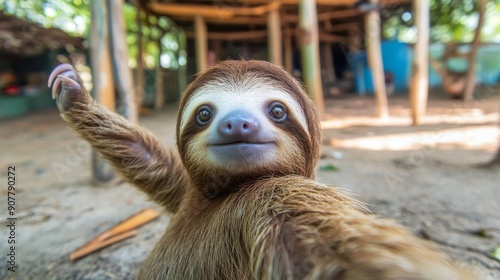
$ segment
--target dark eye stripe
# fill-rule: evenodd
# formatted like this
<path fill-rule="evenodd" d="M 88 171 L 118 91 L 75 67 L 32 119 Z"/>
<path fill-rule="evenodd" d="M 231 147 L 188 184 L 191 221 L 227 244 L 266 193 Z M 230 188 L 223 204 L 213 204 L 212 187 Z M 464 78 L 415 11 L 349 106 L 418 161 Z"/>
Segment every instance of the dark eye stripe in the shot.
<path fill-rule="evenodd" d="M 216 112 L 215 107 L 211 104 L 208 104 L 201 106 L 197 109 L 192 111 L 189 116 L 183 116 L 189 120 L 185 122 L 183 128 L 177 128 L 181 129 L 178 133 L 178 145 L 180 153 L 184 153 L 186 147 L 185 145 L 191 141 L 197 134 L 207 129 L 210 125 L 199 125 L 196 120 L 197 119 L 200 108 L 204 106 L 209 106 L 207 107 L 212 108 L 211 117 L 207 124 L 213 119 Z"/>

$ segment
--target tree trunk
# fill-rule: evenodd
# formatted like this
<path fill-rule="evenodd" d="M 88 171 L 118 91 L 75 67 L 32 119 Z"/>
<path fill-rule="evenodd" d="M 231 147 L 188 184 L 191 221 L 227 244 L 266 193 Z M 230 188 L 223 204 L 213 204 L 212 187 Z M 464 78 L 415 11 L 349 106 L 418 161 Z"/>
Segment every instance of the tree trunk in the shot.
<path fill-rule="evenodd" d="M 477 49 L 479 48 L 481 31 L 483 26 L 486 3 L 486 0 L 479 0 L 478 5 L 478 12 L 479 14 L 478 18 L 478 22 L 472 43 L 471 49 L 468 55 L 468 69 L 466 79 L 466 83 L 463 98 L 465 102 L 473 101 L 473 95 L 476 83 L 475 74 L 475 66 Z"/>

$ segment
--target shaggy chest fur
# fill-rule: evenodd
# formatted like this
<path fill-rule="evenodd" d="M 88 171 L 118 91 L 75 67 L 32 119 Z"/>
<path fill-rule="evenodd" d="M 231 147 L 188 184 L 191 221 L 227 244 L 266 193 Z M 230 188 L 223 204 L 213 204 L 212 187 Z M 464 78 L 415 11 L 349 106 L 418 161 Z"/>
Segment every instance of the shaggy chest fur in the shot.
<path fill-rule="evenodd" d="M 186 204 L 181 205 L 179 212 L 174 216 L 164 236 L 152 253 L 153 258 L 149 258 L 143 267 L 149 267 L 139 272 L 139 279 L 268 279 L 272 274 L 274 279 L 282 279 L 291 278 L 286 276 L 297 276 L 292 278 L 303 278 L 310 269 L 310 265 L 299 264 L 295 259 L 300 255 L 303 261 L 307 262 L 303 252 L 299 252 L 301 247 L 300 240 L 289 221 L 289 215 L 283 212 L 283 205 L 277 205 L 275 193 L 270 185 L 262 186 L 268 191 L 256 191 L 250 187 L 222 198 L 211 201 L 207 204 L 194 197 L 186 199 Z M 248 202 L 254 204 L 249 207 Z M 190 208 L 186 212 L 184 207 Z"/>

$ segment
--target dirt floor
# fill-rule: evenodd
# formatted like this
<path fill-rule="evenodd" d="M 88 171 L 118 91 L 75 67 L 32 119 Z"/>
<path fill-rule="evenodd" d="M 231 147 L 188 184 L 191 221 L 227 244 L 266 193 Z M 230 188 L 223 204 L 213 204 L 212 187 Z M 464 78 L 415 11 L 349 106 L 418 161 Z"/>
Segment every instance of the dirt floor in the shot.
<path fill-rule="evenodd" d="M 327 116 L 323 123 L 324 133 L 323 155 L 317 180 L 348 190 L 360 200 L 366 202 L 371 210 L 381 216 L 396 219 L 421 237 L 434 241 L 454 258 L 477 273 L 479 279 L 500 279 L 500 262 L 491 257 L 491 252 L 500 245 L 500 168 L 484 169 L 475 166 L 490 160 L 498 144 L 500 96 L 495 89 L 479 89 L 479 100 L 467 105 L 443 95 L 431 95 L 428 112 L 420 127 L 410 126 L 408 99 L 395 96 L 390 99 L 390 118 L 385 120 L 373 118 L 374 99 L 367 97 L 347 97 L 327 100 Z M 76 262 L 69 262 L 69 253 L 100 233 L 147 206 L 162 211 L 131 186 L 120 182 L 98 186 L 92 183 L 89 165 L 89 146 L 68 129 L 54 109 L 6 121 L 0 122 L 0 172 L 1 184 L 0 199 L 3 219 L 7 219 L 7 174 L 9 166 L 15 166 L 17 182 L 15 211 L 16 222 L 15 235 L 16 273 L 9 272 L 6 265 L 8 248 L 7 239 L 10 230 L 2 225 L 0 245 L 0 279 L 130 279 L 164 231 L 169 219 L 167 214 L 141 228 L 136 236 L 106 248 Z M 168 145 L 174 145 L 175 106 L 170 106 L 160 113 L 142 117 L 141 123 L 156 134 Z"/>

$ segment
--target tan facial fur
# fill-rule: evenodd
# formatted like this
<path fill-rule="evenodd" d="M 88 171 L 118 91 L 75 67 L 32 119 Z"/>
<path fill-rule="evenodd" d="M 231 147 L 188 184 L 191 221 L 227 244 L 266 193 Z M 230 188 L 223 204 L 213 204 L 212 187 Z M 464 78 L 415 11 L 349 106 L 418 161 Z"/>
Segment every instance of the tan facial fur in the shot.
<path fill-rule="evenodd" d="M 223 64 L 212 68 L 198 77 L 186 91 L 181 102 L 178 123 L 178 143 L 179 151 L 190 174 L 194 174 L 195 182 L 199 179 L 200 185 L 211 181 L 211 174 L 222 173 L 234 175 L 234 180 L 228 180 L 230 187 L 237 183 L 261 177 L 269 177 L 288 174 L 301 175 L 313 178 L 318 155 L 320 136 L 316 113 L 312 104 L 300 85 L 294 79 L 281 69 L 272 65 L 248 61 L 247 64 Z M 259 156 L 254 160 L 234 162 L 222 159 L 210 152 L 209 145 L 217 135 L 217 125 L 229 112 L 240 110 L 252 113 L 259 123 L 263 140 L 276 142 L 274 148 Z M 211 121 L 206 127 L 201 128 L 194 126 L 196 111 L 202 105 L 213 107 L 213 115 Z M 269 116 L 269 105 L 277 101 L 284 105 L 288 114 L 287 121 L 281 124 L 273 121 Z"/>

